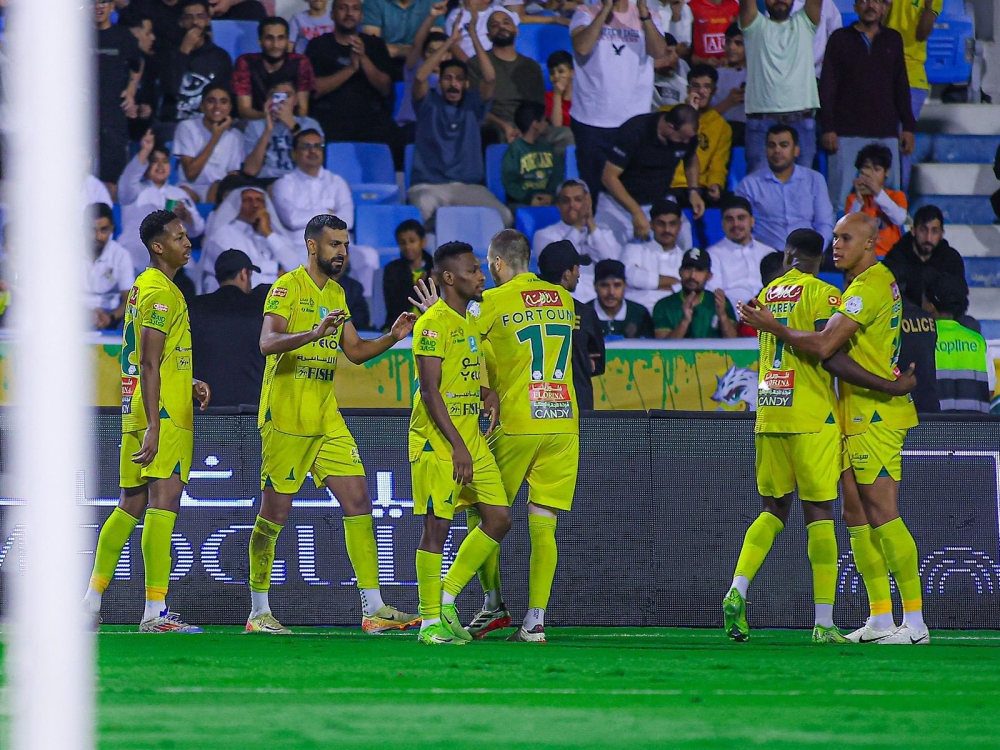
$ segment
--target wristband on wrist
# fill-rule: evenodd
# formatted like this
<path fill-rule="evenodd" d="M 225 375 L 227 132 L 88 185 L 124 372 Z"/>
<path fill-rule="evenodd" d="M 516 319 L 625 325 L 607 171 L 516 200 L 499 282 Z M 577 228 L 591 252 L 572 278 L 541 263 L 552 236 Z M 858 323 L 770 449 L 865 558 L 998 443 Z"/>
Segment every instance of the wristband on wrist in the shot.
<path fill-rule="evenodd" d="M 650 21 L 651 19 L 651 15 L 647 15 L 645 16 L 639 16 L 639 20 L 642 22 Z"/>

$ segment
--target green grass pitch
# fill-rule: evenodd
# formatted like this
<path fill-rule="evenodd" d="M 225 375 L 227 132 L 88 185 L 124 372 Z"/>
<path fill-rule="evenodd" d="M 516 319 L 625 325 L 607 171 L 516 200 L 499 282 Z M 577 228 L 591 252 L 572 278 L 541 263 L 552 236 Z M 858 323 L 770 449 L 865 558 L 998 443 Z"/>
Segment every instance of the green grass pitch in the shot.
<path fill-rule="evenodd" d="M 228 748 L 744 748 L 997 748 L 1000 744 L 994 717 L 1000 714 L 1000 632 L 933 632 L 930 647 L 812 646 L 807 631 L 754 631 L 749 644 L 730 644 L 720 631 L 664 629 L 550 628 L 548 645 L 514 644 L 495 638 L 461 647 L 429 647 L 418 644 L 413 633 L 370 637 L 351 629 L 299 629 L 293 637 L 243 636 L 238 628 L 213 627 L 203 636 L 139 636 L 132 628 L 104 627 L 99 637 L 98 733 L 100 749 Z"/>

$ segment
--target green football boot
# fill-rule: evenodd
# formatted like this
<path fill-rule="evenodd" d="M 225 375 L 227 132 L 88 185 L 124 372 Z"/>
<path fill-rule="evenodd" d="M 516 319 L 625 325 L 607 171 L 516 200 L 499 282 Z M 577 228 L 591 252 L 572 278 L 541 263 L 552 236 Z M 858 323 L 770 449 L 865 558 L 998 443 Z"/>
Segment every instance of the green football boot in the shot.
<path fill-rule="evenodd" d="M 457 638 L 463 641 L 469 641 L 474 640 L 472 636 L 461 623 L 455 604 L 442 604 L 441 609 L 441 620 L 453 635 Z"/>
<path fill-rule="evenodd" d="M 812 632 L 812 642 L 818 644 L 847 644 L 851 642 L 838 630 L 837 626 L 831 627 L 816 625 Z"/>
<path fill-rule="evenodd" d="M 745 642 L 749 640 L 749 629 L 746 617 L 746 601 L 736 588 L 731 588 L 723 601 L 724 621 L 726 634 L 733 640 L 737 642 Z"/>
<path fill-rule="evenodd" d="M 423 644 L 428 645 L 466 645 L 466 641 L 459 638 L 453 634 L 446 624 L 442 621 L 421 629 L 418 634 L 418 641 Z"/>

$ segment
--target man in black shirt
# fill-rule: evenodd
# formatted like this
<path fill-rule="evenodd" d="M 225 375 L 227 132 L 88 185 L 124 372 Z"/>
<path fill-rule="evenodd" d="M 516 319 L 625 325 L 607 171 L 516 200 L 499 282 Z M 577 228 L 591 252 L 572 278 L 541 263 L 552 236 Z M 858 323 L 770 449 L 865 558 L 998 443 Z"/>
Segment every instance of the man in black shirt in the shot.
<path fill-rule="evenodd" d="M 143 67 L 143 58 L 136 38 L 127 27 L 111 25 L 110 17 L 113 7 L 111 0 L 94 0 L 96 39 L 95 89 L 98 102 L 99 178 L 107 184 L 114 197 L 116 193 L 116 184 L 128 161 L 128 119 L 137 117 L 136 93 Z"/>
<path fill-rule="evenodd" d="M 914 303 L 904 294 L 903 299 L 902 318 L 900 322 L 900 343 L 899 366 L 905 370 L 911 363 L 915 364 L 916 386 L 911 393 L 917 413 L 940 412 L 940 404 L 936 389 L 936 370 L 935 351 L 937 340 L 935 318 Z"/>
<path fill-rule="evenodd" d="M 573 352 L 572 357 L 574 386 L 580 410 L 594 410 L 594 399 L 592 378 L 604 374 L 606 365 L 606 353 L 602 329 L 593 308 L 574 299 L 579 327 L 573 331 Z M 580 255 L 570 240 L 560 240 L 543 247 L 538 259 L 541 280 L 561 286 L 571 293 L 576 290 L 579 279 L 579 266 L 591 264 L 592 260 L 588 255 Z"/>
<path fill-rule="evenodd" d="M 210 0 L 212 18 L 216 20 L 235 21 L 250 21 L 259 22 L 268 17 L 267 11 L 259 0 Z"/>
<path fill-rule="evenodd" d="M 949 274 L 965 279 L 964 261 L 958 251 L 950 246 L 944 236 L 943 215 L 940 209 L 933 205 L 924 205 L 915 212 L 913 229 L 902 237 L 884 257 L 883 262 L 893 273 L 901 289 L 905 288 L 905 296 L 918 307 L 922 304 L 924 288 L 931 277 Z"/>
<path fill-rule="evenodd" d="M 310 40 L 305 52 L 313 67 L 316 76 L 314 101 L 311 114 L 322 126 L 328 142 L 358 142 L 387 143 L 392 150 L 397 170 L 402 168 L 404 140 L 402 131 L 392 118 L 394 86 L 391 79 L 392 63 L 386 44 L 381 38 L 358 31 L 363 18 L 361 0 L 334 0 L 331 15 L 336 30 Z"/>
<path fill-rule="evenodd" d="M 634 238 L 643 241 L 648 239 L 650 231 L 648 213 L 652 203 L 667 196 L 677 167 L 682 161 L 689 189 L 689 197 L 694 217 L 699 219 L 705 207 L 699 191 L 700 167 L 697 157 L 699 113 L 694 107 L 683 103 L 668 111 L 639 115 L 626 121 L 619 129 L 614 146 L 604 167 L 602 182 L 606 191 L 599 198 L 596 221 L 612 228 L 620 244 L 625 245 Z"/>
<path fill-rule="evenodd" d="M 217 82 L 229 89 L 232 75 L 232 62 L 228 53 L 212 41 L 211 22 L 208 0 L 185 0 L 181 12 L 179 25 L 184 34 L 178 48 L 169 50 L 162 56 L 161 85 L 163 96 L 159 117 L 164 129 L 158 135 L 161 140 L 172 140 L 173 132 L 177 122 L 198 115 L 204 88 L 210 83 Z"/>
<path fill-rule="evenodd" d="M 133 8 L 141 14 L 151 19 L 154 33 L 159 40 L 161 51 L 173 49 L 181 43 L 184 33 L 178 24 L 184 4 L 182 0 L 133 0 L 128 7 Z"/>
<path fill-rule="evenodd" d="M 189 303 L 189 309 L 195 378 L 212 377 L 213 383 L 212 406 L 235 406 L 259 403 L 265 360 L 258 347 L 263 317 L 263 302 L 268 290 L 266 284 L 251 289 L 251 273 L 259 270 L 243 251 L 230 249 L 221 253 L 215 261 L 215 274 L 220 287 L 212 293 L 198 296 Z"/>

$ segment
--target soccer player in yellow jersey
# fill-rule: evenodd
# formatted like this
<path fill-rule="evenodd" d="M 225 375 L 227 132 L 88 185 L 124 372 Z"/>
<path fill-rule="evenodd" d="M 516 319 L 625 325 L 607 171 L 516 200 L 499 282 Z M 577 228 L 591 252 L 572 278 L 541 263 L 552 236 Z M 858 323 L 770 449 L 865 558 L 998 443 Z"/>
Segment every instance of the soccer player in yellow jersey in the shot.
<path fill-rule="evenodd" d="M 98 623 L 102 595 L 112 579 L 122 550 L 145 510 L 141 547 L 145 570 L 146 601 L 139 632 L 152 633 L 200 633 L 202 629 L 185 623 L 165 605 L 171 567 L 171 540 L 184 486 L 188 481 L 193 451 L 193 396 L 204 410 L 211 397 L 209 386 L 192 378 L 191 338 L 187 306 L 173 279 L 190 258 L 191 245 L 182 221 L 172 212 L 155 211 L 142 220 L 139 236 L 149 252 L 150 267 L 140 274 L 128 296 L 125 312 L 121 358 L 122 396 L 122 438 L 120 464 L 121 500 L 100 531 L 91 581 L 83 603 L 86 610 Z"/>
<path fill-rule="evenodd" d="M 339 411 L 335 395 L 334 378 L 340 351 L 354 364 L 373 359 L 410 334 L 416 317 L 413 313 L 401 313 L 388 334 L 376 340 L 362 340 L 352 324 L 343 289 L 334 279 L 344 264 L 350 239 L 345 221 L 325 213 L 310 220 L 304 232 L 308 256 L 307 264 L 281 276 L 272 286 L 265 303 L 260 348 L 266 359 L 258 420 L 262 442 L 262 506 L 251 534 L 249 547 L 252 608 L 246 627 L 247 632 L 289 633 L 270 613 L 268 592 L 277 539 L 288 518 L 293 498 L 310 470 L 317 487 L 327 486 L 342 506 L 347 551 L 355 572 L 363 609 L 362 629 L 370 634 L 416 625 L 418 618 L 384 604 L 379 591 L 377 547 L 373 531 L 370 497 L 358 448 Z"/>
<path fill-rule="evenodd" d="M 471 246 L 461 242 L 449 242 L 436 249 L 433 264 L 442 295 L 418 320 L 414 328 L 413 347 L 419 384 L 412 411 L 408 441 L 415 514 L 424 516 L 424 528 L 416 555 L 416 566 L 422 622 L 419 640 L 427 644 L 463 644 L 473 638 L 460 623 L 454 602 L 458 594 L 487 559 L 496 553 L 511 524 L 509 503 L 499 470 L 478 424 L 482 401 L 491 413 L 491 428 L 495 425 L 499 403 L 494 392 L 482 386 L 482 351 L 476 326 L 467 313 L 469 302 L 481 302 L 485 278 Z M 442 585 L 442 552 L 455 513 L 474 506 L 482 523 L 470 528 Z"/>
<path fill-rule="evenodd" d="M 889 381 L 864 371 L 840 350 L 827 362 L 786 345 L 770 332 L 760 332 L 760 362 L 755 434 L 757 488 L 762 498 L 762 512 L 746 532 L 731 587 L 723 602 L 726 633 L 738 643 L 750 638 L 746 617 L 746 595 L 750 584 L 788 520 L 793 491 L 797 488 L 808 533 L 808 555 L 812 569 L 815 612 L 815 623 L 812 638 L 816 643 L 846 643 L 832 619 L 837 577 L 838 550 L 834 533 L 833 506 L 842 469 L 842 431 L 837 417 L 838 405 L 831 372 L 882 390 L 901 392 L 912 385 L 912 377 Z M 839 290 L 817 278 L 825 245 L 822 236 L 810 229 L 798 229 L 788 236 L 784 253 L 785 274 L 766 286 L 757 300 L 789 328 L 804 331 L 822 330 L 841 303 Z"/>
<path fill-rule="evenodd" d="M 898 512 L 898 484 L 901 478 L 901 452 L 907 430 L 917 424 L 916 412 L 910 396 L 892 396 L 846 383 L 841 385 L 840 408 L 848 455 L 859 492 L 860 505 L 855 504 L 850 493 L 845 493 L 844 518 L 848 525 L 855 562 L 868 590 L 872 617 L 854 636 L 860 641 L 912 645 L 929 643 L 929 631 L 923 620 L 917 546 Z M 874 249 L 879 227 L 873 218 L 856 212 L 841 219 L 834 229 L 833 255 L 836 266 L 852 277 L 836 312 L 821 332 L 796 331 L 778 321 L 765 306 L 744 306 L 743 318 L 758 330 L 770 332 L 796 350 L 825 360 L 846 345 L 848 356 L 867 370 L 886 379 L 896 376 L 900 341 L 901 296 L 892 273 L 877 260 Z M 901 594 L 904 614 L 903 625 L 893 628 L 886 567 L 892 573 Z"/>

